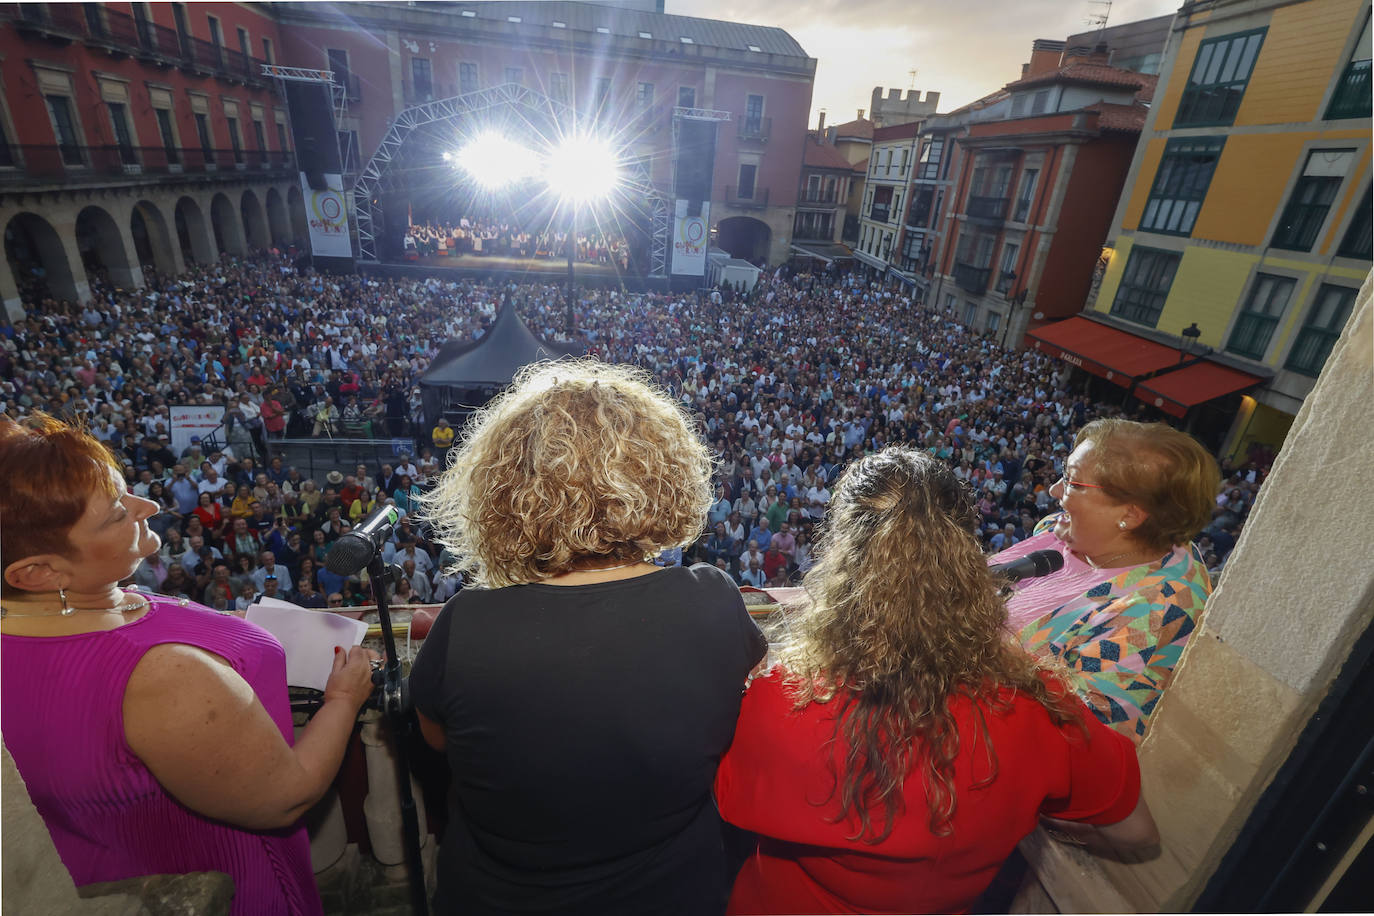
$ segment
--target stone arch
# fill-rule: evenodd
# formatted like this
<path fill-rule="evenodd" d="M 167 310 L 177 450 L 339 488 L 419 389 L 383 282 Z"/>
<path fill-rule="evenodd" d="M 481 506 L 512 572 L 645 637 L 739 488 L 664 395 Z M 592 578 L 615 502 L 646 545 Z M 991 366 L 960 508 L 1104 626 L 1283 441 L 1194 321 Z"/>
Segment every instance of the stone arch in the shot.
<path fill-rule="evenodd" d="M 287 193 L 287 200 L 291 223 L 292 240 L 300 247 L 309 251 L 309 238 L 308 221 L 302 193 L 298 186 L 292 184 Z"/>
<path fill-rule="evenodd" d="M 221 254 L 226 253 L 241 255 L 246 254 L 246 245 L 239 215 L 223 191 L 214 195 L 211 202 L 211 224 L 217 249 Z"/>
<path fill-rule="evenodd" d="M 201 206 L 195 199 L 189 196 L 184 196 L 177 200 L 174 211 L 175 229 L 183 259 L 187 263 L 210 264 L 216 260 L 216 255 Z"/>
<path fill-rule="evenodd" d="M 33 300 L 50 296 L 60 300 L 79 301 L 78 275 L 73 271 L 61 238 L 55 228 L 43 217 L 27 211 L 17 214 L 9 220 L 4 231 L 4 243 L 6 259 L 20 294 L 26 299 Z"/>
<path fill-rule="evenodd" d="M 130 231 L 140 266 L 152 264 L 158 272 L 165 276 L 174 276 L 180 272 L 181 266 L 174 247 L 168 225 L 158 206 L 152 202 L 145 199 L 134 204 L 130 218 Z"/>
<path fill-rule="evenodd" d="M 239 207 L 247 243 L 252 250 L 257 251 L 270 247 L 271 241 L 262 205 L 256 193 L 251 189 L 245 189 L 241 195 Z"/>
<path fill-rule="evenodd" d="M 741 216 L 723 219 L 718 223 L 716 245 L 729 253 L 734 257 L 754 262 L 767 261 L 769 253 L 772 230 L 765 222 L 754 218 Z"/>
<path fill-rule="evenodd" d="M 290 219 L 286 205 L 280 192 L 274 187 L 269 187 L 266 192 L 266 210 L 270 237 L 273 244 L 279 246 L 284 246 L 291 241 Z"/>
<path fill-rule="evenodd" d="M 142 286 L 141 272 L 130 257 L 118 224 L 108 211 L 98 205 L 88 205 L 78 213 L 75 223 L 75 237 L 77 248 L 89 282 L 103 275 L 114 287 L 129 289 Z"/>

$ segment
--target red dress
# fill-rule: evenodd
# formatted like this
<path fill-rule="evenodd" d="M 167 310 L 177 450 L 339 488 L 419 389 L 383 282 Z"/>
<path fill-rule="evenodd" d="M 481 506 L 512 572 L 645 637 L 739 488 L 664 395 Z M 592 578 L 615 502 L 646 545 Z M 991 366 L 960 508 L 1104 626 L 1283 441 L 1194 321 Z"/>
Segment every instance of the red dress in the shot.
<path fill-rule="evenodd" d="M 857 821 L 832 822 L 838 808 L 832 764 L 840 755 L 826 756 L 839 703 L 815 704 L 797 712 L 777 670 L 753 682 L 745 695 L 734 739 L 718 770 L 714 791 L 723 819 L 761 835 L 759 848 L 743 867 L 733 888 L 728 913 L 908 913 L 965 911 L 977 900 L 1020 839 L 1035 829 L 1039 813 L 1101 825 L 1122 821 L 1136 808 L 1140 777 L 1133 742 L 1084 713 L 1088 739 L 1075 727 L 1057 728 L 1038 702 L 1017 695 L 1008 714 L 986 716 L 997 768 L 991 784 L 973 789 L 991 773 L 990 755 L 977 727 L 978 716 L 973 702 L 960 697 L 952 707 L 962 746 L 953 768 L 957 805 L 949 836 L 937 837 L 929 830 L 926 796 L 920 771 L 907 776 L 904 813 L 898 815 L 893 831 L 882 843 L 870 846 L 850 838 L 858 832 Z"/>

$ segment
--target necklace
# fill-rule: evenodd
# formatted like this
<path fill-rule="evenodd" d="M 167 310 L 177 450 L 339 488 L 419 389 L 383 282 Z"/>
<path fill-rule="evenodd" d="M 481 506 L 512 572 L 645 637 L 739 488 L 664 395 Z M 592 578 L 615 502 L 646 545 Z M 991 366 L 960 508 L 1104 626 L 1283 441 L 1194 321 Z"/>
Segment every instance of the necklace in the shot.
<path fill-rule="evenodd" d="M 1089 557 L 1084 554 L 1084 558 L 1090 567 L 1097 569 L 1112 568 L 1113 562 L 1136 553 L 1141 553 L 1141 550 L 1130 550 L 1113 555 L 1100 562 L 1095 562 Z"/>
<path fill-rule="evenodd" d="M 0 619 L 17 618 L 62 617 L 69 616 L 74 613 L 128 613 L 133 611 L 140 610 L 149 605 L 149 599 L 140 595 L 137 601 L 132 603 L 121 603 L 109 607 L 97 608 L 74 608 L 68 607 L 56 613 L 15 613 L 6 608 L 0 606 Z"/>
<path fill-rule="evenodd" d="M 608 571 L 631 567 L 646 562 L 642 560 L 637 560 L 632 562 L 613 566 L 589 568 L 576 570 L 572 570 L 569 572 L 593 572 Z"/>

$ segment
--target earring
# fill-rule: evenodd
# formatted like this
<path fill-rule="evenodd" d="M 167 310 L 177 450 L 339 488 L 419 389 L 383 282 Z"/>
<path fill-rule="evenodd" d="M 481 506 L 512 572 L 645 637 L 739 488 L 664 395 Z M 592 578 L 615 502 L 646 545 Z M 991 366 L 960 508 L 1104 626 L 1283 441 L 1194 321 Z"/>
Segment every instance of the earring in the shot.
<path fill-rule="evenodd" d="M 1127 523 L 1124 519 L 1118 522 L 1118 528 L 1124 531 L 1127 527 Z"/>
<path fill-rule="evenodd" d="M 66 597 L 64 588 L 59 586 L 59 597 L 62 605 L 61 616 L 69 616 L 73 613 L 73 609 L 68 604 Z"/>

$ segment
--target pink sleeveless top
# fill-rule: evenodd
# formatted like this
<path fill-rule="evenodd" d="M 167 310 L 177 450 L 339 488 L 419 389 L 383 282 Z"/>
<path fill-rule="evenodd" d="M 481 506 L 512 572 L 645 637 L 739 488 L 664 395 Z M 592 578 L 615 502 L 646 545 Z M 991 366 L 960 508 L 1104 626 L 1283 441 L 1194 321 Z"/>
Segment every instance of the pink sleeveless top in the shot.
<path fill-rule="evenodd" d="M 241 829 L 192 813 L 168 794 L 126 744 L 122 714 L 123 697 L 129 676 L 145 652 L 164 642 L 196 646 L 225 658 L 252 688 L 289 744 L 293 742 L 283 650 L 274 637 L 253 624 L 174 599 L 151 596 L 152 605 L 144 617 L 111 631 L 60 637 L 0 636 L 0 727 L 6 744 L 61 857 L 78 886 L 154 874 L 220 871 L 232 876 L 235 886 L 232 913 L 248 916 L 317 916 L 323 911 L 311 868 L 308 839 L 303 826 L 260 832 Z"/>

